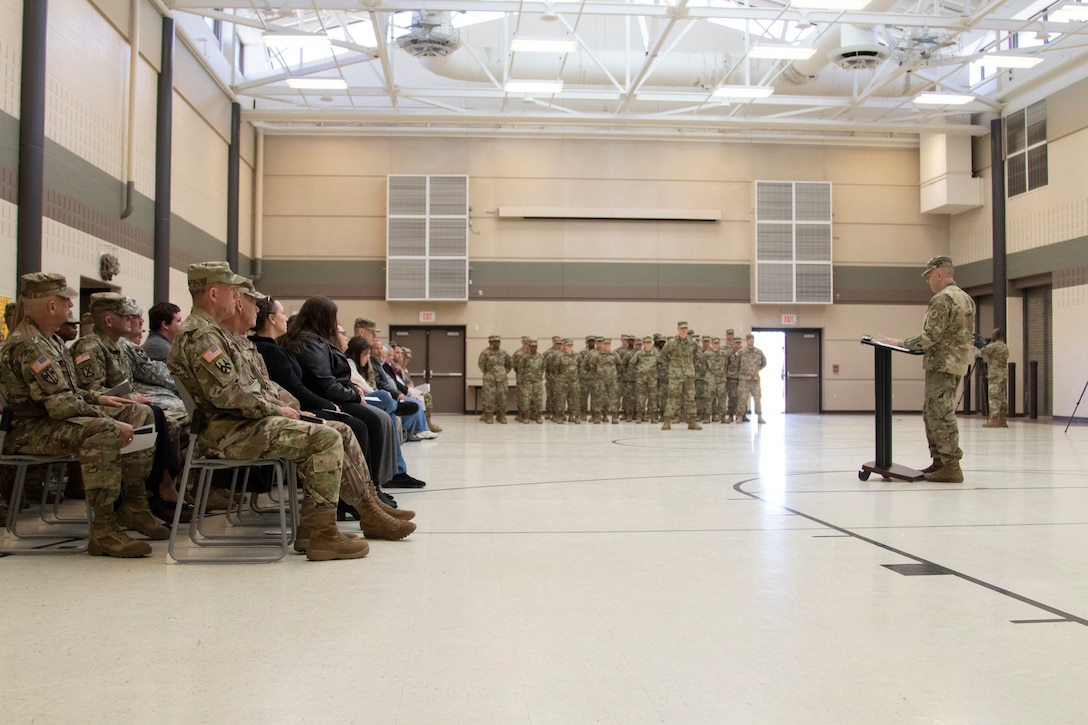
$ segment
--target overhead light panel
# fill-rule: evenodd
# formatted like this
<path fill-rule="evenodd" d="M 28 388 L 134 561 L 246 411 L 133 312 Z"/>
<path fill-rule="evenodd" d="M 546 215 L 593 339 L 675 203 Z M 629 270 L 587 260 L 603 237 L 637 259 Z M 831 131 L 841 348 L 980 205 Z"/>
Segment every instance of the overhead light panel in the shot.
<path fill-rule="evenodd" d="M 554 53 L 562 54 L 576 51 L 578 47 L 577 41 L 572 39 L 554 38 L 544 38 L 514 37 L 511 42 L 511 50 L 517 52 Z"/>
<path fill-rule="evenodd" d="M 713 95 L 720 98 L 743 99 L 759 99 L 768 97 L 773 94 L 774 90 L 771 86 L 722 86 L 714 90 Z"/>
<path fill-rule="evenodd" d="M 562 91 L 564 85 L 562 81 L 520 80 L 512 80 L 506 82 L 504 86 L 504 91 L 508 93 L 520 93 L 546 95 L 556 94 Z"/>
<path fill-rule="evenodd" d="M 930 93 L 922 93 L 913 99 L 913 103 L 920 105 L 964 105 L 972 102 L 976 99 L 974 95 L 966 94 L 959 94 L 932 92 Z"/>
<path fill-rule="evenodd" d="M 266 32 L 262 36 L 262 41 L 267 48 L 283 49 L 292 48 L 317 49 L 331 49 L 331 42 L 327 35 L 319 34 Z"/>
<path fill-rule="evenodd" d="M 810 48 L 780 45 L 760 45 L 751 48 L 748 53 L 749 57 L 759 59 L 798 60 L 806 60 L 812 57 L 816 52 L 816 48 Z"/>
<path fill-rule="evenodd" d="M 1088 4 L 1076 3 L 1067 3 L 1047 15 L 1048 19 L 1055 22 L 1083 22 L 1088 21 Z"/>
<path fill-rule="evenodd" d="M 997 68 L 1031 68 L 1043 62 L 1043 58 L 1035 55 L 1012 55 L 996 53 L 988 53 L 980 57 L 979 64 L 986 67 Z"/>
<path fill-rule="evenodd" d="M 870 0 L 791 0 L 790 6 L 799 9 L 830 10 L 840 10 L 844 11 L 853 10 L 863 10 L 868 4 Z"/>
<path fill-rule="evenodd" d="M 348 86 L 344 79 L 336 78 L 289 78 L 285 81 L 290 88 L 298 90 L 346 90 Z"/>

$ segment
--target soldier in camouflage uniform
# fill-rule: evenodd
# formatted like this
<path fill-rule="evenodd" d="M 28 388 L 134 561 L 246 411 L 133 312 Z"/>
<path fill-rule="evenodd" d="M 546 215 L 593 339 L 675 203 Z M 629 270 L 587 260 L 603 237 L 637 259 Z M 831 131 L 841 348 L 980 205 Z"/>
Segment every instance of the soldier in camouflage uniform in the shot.
<path fill-rule="evenodd" d="M 563 354 L 559 359 L 561 368 L 558 374 L 557 401 L 557 413 L 554 419 L 556 423 L 564 423 L 564 410 L 568 421 L 577 424 L 581 423 L 580 403 L 581 399 L 579 375 L 579 357 L 573 350 L 573 340 L 566 337 L 563 341 Z"/>
<path fill-rule="evenodd" d="M 590 335 L 585 338 L 585 348 L 577 353 L 578 361 L 578 377 L 580 396 L 578 412 L 583 420 L 588 420 L 588 415 L 592 405 L 590 399 L 593 383 L 593 375 L 588 366 L 596 344 L 596 335 Z"/>
<path fill-rule="evenodd" d="M 618 364 L 616 354 L 611 351 L 611 338 L 597 337 L 593 354 L 589 358 L 588 366 L 593 376 L 592 407 L 592 422 L 598 424 L 611 418 L 612 423 L 618 424 L 617 396 Z"/>
<path fill-rule="evenodd" d="M 709 419 L 704 418 L 704 422 L 721 422 L 726 406 L 726 355 L 722 352 L 720 338 L 714 336 L 711 340 L 711 349 L 705 353 L 707 364 L 708 396 L 708 411 Z"/>
<path fill-rule="evenodd" d="M 501 336 L 492 334 L 488 339 L 489 346 L 480 353 L 478 360 L 478 366 L 482 374 L 483 422 L 491 424 L 496 420 L 502 424 L 506 424 L 508 373 L 512 368 L 513 364 L 511 356 L 501 349 Z"/>
<path fill-rule="evenodd" d="M 516 421 L 520 423 L 530 421 L 523 421 L 522 411 L 525 407 L 523 400 L 524 395 L 523 388 L 518 372 L 520 359 L 528 353 L 528 344 L 529 336 L 522 335 L 520 340 L 521 346 L 511 356 L 512 368 L 515 373 L 515 401 L 517 409 L 516 417 Z"/>
<path fill-rule="evenodd" d="M 922 334 L 901 341 L 894 338 L 883 338 L 885 343 L 924 351 L 925 395 L 923 414 L 928 443 L 933 462 L 924 470 L 927 481 L 958 483 L 964 481 L 960 461 L 963 454 L 960 448 L 955 410 L 957 389 L 974 356 L 973 336 L 975 308 L 972 298 L 955 284 L 953 263 L 951 257 L 942 255 L 931 258 L 923 275 L 933 293 L 925 317 Z"/>
<path fill-rule="evenodd" d="M 680 415 L 686 416 L 689 430 L 698 430 L 702 428 L 698 420 L 695 399 L 695 360 L 698 354 L 698 345 L 689 333 L 688 322 L 682 321 L 677 323 L 678 331 L 677 336 L 670 338 L 662 350 L 661 354 L 668 366 L 668 398 L 662 430 L 671 430 L 671 422 L 678 420 Z"/>
<path fill-rule="evenodd" d="M 738 397 L 737 414 L 741 416 L 738 422 L 749 422 L 746 411 L 750 399 L 753 403 L 753 408 L 759 424 L 766 423 L 762 416 L 760 372 L 766 366 L 767 362 L 765 355 L 760 349 L 754 346 L 754 335 L 750 333 L 745 338 L 745 347 L 740 348 L 738 353 L 739 363 Z"/>
<path fill-rule="evenodd" d="M 323 422 L 340 436 L 344 454 L 341 470 L 340 496 L 344 503 L 356 509 L 360 526 L 367 539 L 400 540 L 411 534 L 417 526 L 409 520 L 416 515 L 411 511 L 401 511 L 383 504 L 378 497 L 369 469 L 357 438 L 351 427 L 330 417 Z M 225 340 L 233 346 L 232 356 L 243 369 L 238 375 L 251 381 L 245 386 L 273 405 L 283 405 L 299 412 L 299 420 L 321 425 L 321 421 L 309 413 L 302 413 L 299 400 L 271 380 L 264 358 L 246 335 L 255 326 L 258 310 L 257 301 L 268 298 L 254 289 L 251 279 L 240 286 L 239 303 L 236 312 L 222 323 Z M 303 501 L 298 529 L 295 536 L 294 549 L 304 554 L 308 550 L 312 534 L 314 503 L 312 498 Z M 349 539 L 357 538 L 348 534 Z"/>
<path fill-rule="evenodd" d="M 645 421 L 653 423 L 656 419 L 657 403 L 657 365 L 658 351 L 653 347 L 653 337 L 647 336 L 642 339 L 642 348 L 629 357 L 628 368 L 635 379 L 635 423 L 641 423 Z"/>
<path fill-rule="evenodd" d="M 132 442 L 135 428 L 152 424 L 154 419 L 150 408 L 116 396 L 99 395 L 80 387 L 72 361 L 55 332 L 66 319 L 77 291 L 68 287 L 63 275 L 41 272 L 23 275 L 15 330 L 0 350 L 0 385 L 16 418 L 5 441 L 5 453 L 55 454 L 59 451 L 74 451 L 79 459 L 87 499 L 94 517 L 88 548 L 90 554 L 127 558 L 150 555 L 152 549 L 145 541 L 135 541 L 120 530 L 119 523 L 160 539 L 163 528 L 148 510 L 144 482 L 152 466 L 152 449 L 122 455 L 121 447 Z M 114 504 L 123 489 L 126 497 L 120 511 L 115 513 Z"/>
<path fill-rule="evenodd" d="M 723 351 L 726 359 L 726 414 L 721 421 L 725 424 L 730 424 L 737 420 L 739 415 L 743 415 L 745 410 L 738 411 L 740 360 L 739 353 L 741 346 L 741 342 L 734 338 L 733 330 L 729 329 L 727 333 L 726 347 Z"/>
<path fill-rule="evenodd" d="M 1008 366 L 1009 350 L 1004 340 L 1004 334 L 1002 328 L 995 328 L 991 335 L 991 342 L 981 349 L 978 354 L 986 363 L 987 368 L 989 405 L 990 419 L 982 426 L 986 428 L 998 427 L 1007 429 L 1008 396 Z"/>
<path fill-rule="evenodd" d="M 427 423 L 427 428 L 433 433 L 441 433 L 443 429 L 433 422 L 433 396 L 429 391 L 422 394 L 425 416 Z M 411 388 L 415 388 L 409 369 L 409 364 L 412 357 L 412 352 L 409 347 L 399 346 L 400 353 L 403 358 L 402 372 L 405 383 Z"/>
<path fill-rule="evenodd" d="M 350 559 L 365 556 L 368 550 L 364 542 L 348 539 L 337 530 L 336 518 L 344 451 L 341 437 L 333 428 L 300 421 L 298 411 L 261 395 L 260 388 L 221 323 L 236 313 L 240 303 L 238 287 L 246 280 L 233 273 L 225 262 L 207 262 L 190 265 L 187 276 L 194 307 L 175 339 L 167 363 L 176 380 L 207 414 L 207 426 L 199 438 L 204 455 L 236 459 L 277 458 L 297 463 L 307 511 L 300 523 L 311 533 L 305 556 L 312 560 Z"/>
<path fill-rule="evenodd" d="M 558 336 L 552 336 L 552 347 L 542 354 L 545 371 L 546 398 L 544 414 L 550 418 L 554 418 L 557 411 L 556 397 L 555 395 L 557 366 L 553 360 L 562 353 L 562 338 Z"/>
<path fill-rule="evenodd" d="M 618 360 L 618 398 L 617 407 L 622 419 L 630 421 L 634 419 L 635 402 L 634 380 L 633 371 L 629 373 L 628 363 L 637 351 L 635 345 L 635 336 L 630 334 L 621 335 L 621 346 L 615 353 Z"/>
<path fill-rule="evenodd" d="M 527 424 L 531 422 L 543 423 L 541 408 L 543 394 L 544 358 L 537 351 L 539 342 L 534 338 L 527 338 L 528 351 L 521 356 L 515 366 L 519 390 L 519 419 L 521 423 Z M 520 393 L 524 388 L 524 394 Z"/>
<path fill-rule="evenodd" d="M 701 344 L 695 358 L 695 393 L 697 416 L 703 423 L 709 423 L 709 373 L 708 360 L 706 356 L 710 349 L 710 336 L 702 336 L 701 339 L 696 338 Z"/>
<path fill-rule="evenodd" d="M 665 336 L 659 333 L 654 333 L 654 348 L 658 352 L 657 361 L 657 398 L 656 414 L 654 423 L 664 419 L 664 414 L 667 405 L 668 389 L 668 365 L 666 360 L 660 355 L 667 343 Z"/>

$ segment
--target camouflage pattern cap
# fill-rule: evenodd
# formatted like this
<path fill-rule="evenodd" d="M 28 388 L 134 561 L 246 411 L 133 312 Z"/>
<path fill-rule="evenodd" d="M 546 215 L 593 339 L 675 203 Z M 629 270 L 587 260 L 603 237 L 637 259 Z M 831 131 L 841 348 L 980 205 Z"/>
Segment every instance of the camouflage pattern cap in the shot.
<path fill-rule="evenodd" d="M 496 334 L 495 334 L 488 336 L 488 342 L 502 341 L 501 340 L 501 336 Z"/>
<path fill-rule="evenodd" d="M 522 343 L 527 343 L 530 339 L 530 337 L 526 335 L 521 335 L 520 339 Z"/>
<path fill-rule="evenodd" d="M 731 334 L 735 334 L 734 329 L 730 328 L 726 330 L 726 334 L 729 335 Z"/>
<path fill-rule="evenodd" d="M 939 268 L 952 268 L 954 265 L 951 257 L 946 255 L 938 255 L 930 259 L 925 270 L 921 276 L 925 277 L 932 271 Z"/>
<path fill-rule="evenodd" d="M 712 337 L 711 340 L 712 344 L 720 344 L 721 341 L 719 337 Z"/>
<path fill-rule="evenodd" d="M 688 322 L 686 321 L 678 321 L 677 326 L 678 328 L 683 327 L 689 327 Z"/>
<path fill-rule="evenodd" d="M 401 346 L 402 353 L 405 358 L 412 358 L 412 353 L 411 349 L 405 346 Z"/>
<path fill-rule="evenodd" d="M 563 338 L 559 336 L 552 336 L 551 340 L 552 340 L 553 344 L 556 343 L 561 343 L 563 342 Z"/>
<path fill-rule="evenodd" d="M 187 277 L 189 290 L 199 290 L 214 284 L 239 285 L 245 283 L 245 278 L 234 273 L 226 261 L 211 261 L 191 264 L 188 268 Z"/>
<path fill-rule="evenodd" d="M 376 327 L 376 322 L 373 321 L 367 318 L 360 317 L 355 319 L 354 328 L 356 329 L 361 328 L 368 329 L 376 333 L 381 332 L 381 330 Z"/>
<path fill-rule="evenodd" d="M 143 317 L 144 311 L 138 304 L 135 298 L 128 298 L 128 302 L 130 306 L 134 309 L 133 315 L 139 316 Z"/>
<path fill-rule="evenodd" d="M 36 272 L 23 275 L 21 279 L 20 297 L 29 298 L 43 298 L 58 296 L 70 299 L 78 298 L 79 292 L 67 286 L 66 278 L 60 274 L 45 272 Z"/>
<path fill-rule="evenodd" d="M 130 303 L 129 299 L 117 293 L 109 292 L 93 293 L 90 297 L 89 309 L 92 314 L 101 312 L 115 314 L 121 316 L 128 316 L 136 314 L 137 309 Z"/>
<path fill-rule="evenodd" d="M 701 340 L 702 341 L 707 342 L 711 341 L 711 340 L 710 336 L 706 335 L 702 335 Z"/>
<path fill-rule="evenodd" d="M 660 333 L 654 333 L 653 337 L 653 341 L 656 342 L 664 339 L 664 335 Z"/>
<path fill-rule="evenodd" d="M 571 338 L 564 338 L 561 342 L 565 345 L 573 345 L 573 339 Z"/>
<path fill-rule="evenodd" d="M 268 299 L 267 295 L 265 295 L 256 290 L 252 280 L 247 278 L 245 278 L 243 283 L 240 286 L 239 292 L 256 300 L 261 300 Z"/>
<path fill-rule="evenodd" d="M 651 342 L 651 344 L 654 340 L 655 339 L 651 336 L 645 336 L 642 338 L 642 342 Z"/>
<path fill-rule="evenodd" d="M 538 346 L 538 340 L 535 338 L 527 338 L 526 341 L 528 345 L 532 347 L 534 346 Z"/>
<path fill-rule="evenodd" d="M 80 320 L 80 325 L 93 325 L 93 319 L 90 312 L 86 312 L 81 315 Z"/>

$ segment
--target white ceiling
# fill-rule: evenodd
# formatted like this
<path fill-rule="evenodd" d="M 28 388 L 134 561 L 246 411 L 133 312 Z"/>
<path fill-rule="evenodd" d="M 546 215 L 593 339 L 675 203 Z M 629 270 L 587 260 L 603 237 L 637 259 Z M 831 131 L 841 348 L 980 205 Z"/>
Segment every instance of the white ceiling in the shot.
<path fill-rule="evenodd" d="M 659 137 L 771 139 L 782 141 L 907 145 L 916 143 L 919 132 L 984 133 L 993 114 L 1013 110 L 1084 77 L 1088 50 L 1088 23 L 1055 20 L 1055 10 L 1067 1 L 871 0 L 863 10 L 800 9 L 803 0 L 585 0 L 578 2 L 499 0 L 215 0 L 216 9 L 204 7 L 208 0 L 167 0 L 184 40 L 205 57 L 243 107 L 243 117 L 274 133 L 329 131 L 340 133 L 560 134 Z M 262 41 L 263 32 L 298 31 L 332 38 L 335 52 L 294 48 L 271 52 Z M 578 48 L 569 54 L 510 52 L 514 36 L 574 39 Z M 987 51 L 1039 56 L 1044 62 L 1030 69 L 979 71 L 977 61 Z M 799 62 L 751 59 L 748 49 L 770 43 L 816 48 L 813 59 Z M 552 94 L 507 92 L 503 85 L 510 79 L 564 80 L 563 90 Z M 721 86 L 773 86 L 773 95 L 759 100 L 722 99 L 713 94 Z M 974 95 L 966 106 L 918 106 L 912 99 L 926 91 Z M 286 80 L 303 77 L 344 79 L 347 90 L 292 90 Z M 397 45 L 404 34 L 418 47 L 449 54 L 417 57 Z M 834 61 L 845 55 L 866 67 L 846 69 Z M 210 35 L 212 20 L 220 23 L 221 44 Z"/>

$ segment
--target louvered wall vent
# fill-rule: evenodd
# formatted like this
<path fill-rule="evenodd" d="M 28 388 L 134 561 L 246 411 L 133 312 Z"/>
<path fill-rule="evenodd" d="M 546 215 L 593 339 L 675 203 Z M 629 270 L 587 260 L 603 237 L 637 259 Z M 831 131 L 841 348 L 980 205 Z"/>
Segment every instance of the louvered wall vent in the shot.
<path fill-rule="evenodd" d="M 468 297 L 468 258 L 467 254 L 468 224 L 468 176 L 390 175 L 388 179 L 387 232 L 386 299 L 392 301 L 433 300 L 465 301 Z"/>
<path fill-rule="evenodd" d="M 756 257 L 753 293 L 753 303 L 829 304 L 833 302 L 832 275 L 832 223 L 831 184 L 827 182 L 798 182 L 756 181 Z"/>

